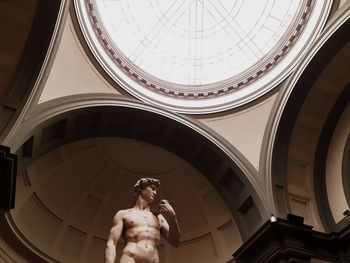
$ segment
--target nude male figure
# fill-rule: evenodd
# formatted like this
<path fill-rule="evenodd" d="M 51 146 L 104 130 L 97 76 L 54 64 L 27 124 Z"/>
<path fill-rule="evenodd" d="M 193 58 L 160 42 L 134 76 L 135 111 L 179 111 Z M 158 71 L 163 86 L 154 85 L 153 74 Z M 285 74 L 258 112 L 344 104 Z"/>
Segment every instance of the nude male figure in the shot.
<path fill-rule="evenodd" d="M 178 247 L 179 243 L 180 233 L 176 215 L 174 210 L 167 200 L 161 200 L 159 204 L 159 214 L 152 212 L 150 207 L 157 195 L 157 189 L 161 183 L 158 179 L 148 178 L 142 178 L 136 182 L 134 188 L 136 200 L 134 207 L 124 210 L 119 210 L 113 219 L 113 224 L 107 241 L 105 253 L 105 263 L 114 263 L 116 259 L 116 248 L 119 238 L 123 237 L 125 244 L 119 263 L 159 263 L 159 257 L 157 247 L 159 244 L 161 235 L 173 246 Z"/>

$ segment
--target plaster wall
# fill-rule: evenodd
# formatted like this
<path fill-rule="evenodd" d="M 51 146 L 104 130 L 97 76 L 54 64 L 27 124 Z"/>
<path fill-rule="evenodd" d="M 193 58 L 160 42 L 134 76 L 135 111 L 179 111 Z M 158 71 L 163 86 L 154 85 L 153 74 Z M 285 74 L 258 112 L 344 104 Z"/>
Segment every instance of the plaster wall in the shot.
<path fill-rule="evenodd" d="M 30 263 L 29 261 L 22 257 L 21 256 L 21 255 L 10 246 L 8 244 L 3 238 L 4 237 L 0 237 L 0 263 L 18 263 L 16 262 Z"/>
<path fill-rule="evenodd" d="M 342 180 L 342 158 L 344 154 L 344 147 L 346 143 L 347 138 L 350 132 L 350 105 L 348 105 L 342 115 L 334 132 L 330 145 L 327 159 L 326 170 L 326 182 L 327 192 L 329 203 L 333 217 L 337 224 L 343 217 L 343 212 L 348 209 L 348 205 L 345 197 L 344 188 Z"/>
<path fill-rule="evenodd" d="M 273 105 L 276 99 L 278 92 L 268 98 L 253 106 L 237 112 L 225 114 L 225 115 L 218 117 L 199 118 L 197 119 L 221 136 L 241 152 L 258 171 L 259 169 L 259 161 L 262 143 L 266 125 Z"/>
<path fill-rule="evenodd" d="M 339 6 L 342 6 L 343 5 L 347 2 L 349 2 L 349 0 L 341 0 L 339 4 Z"/>
<path fill-rule="evenodd" d="M 58 50 L 48 78 L 39 100 L 40 103 L 57 98 L 76 94 L 97 93 L 103 93 L 120 94 L 116 89 L 112 87 L 96 69 L 94 65 L 91 62 L 81 45 L 75 30 L 71 17 L 68 16 Z"/>

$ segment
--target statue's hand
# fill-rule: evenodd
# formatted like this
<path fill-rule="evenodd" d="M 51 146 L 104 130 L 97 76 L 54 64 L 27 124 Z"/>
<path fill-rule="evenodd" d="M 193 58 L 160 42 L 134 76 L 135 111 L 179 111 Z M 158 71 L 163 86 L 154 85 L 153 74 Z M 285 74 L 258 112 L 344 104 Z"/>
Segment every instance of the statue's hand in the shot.
<path fill-rule="evenodd" d="M 166 217 L 171 216 L 175 216 L 175 212 L 173 208 L 170 204 L 168 200 L 162 199 L 159 204 L 160 209 L 160 213 L 164 216 Z"/>

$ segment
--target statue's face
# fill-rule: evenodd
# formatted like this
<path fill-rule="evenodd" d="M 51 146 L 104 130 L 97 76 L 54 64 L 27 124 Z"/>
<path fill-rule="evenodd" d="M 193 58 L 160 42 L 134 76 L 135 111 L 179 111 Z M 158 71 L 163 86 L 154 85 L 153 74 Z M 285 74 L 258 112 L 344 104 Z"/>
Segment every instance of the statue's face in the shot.
<path fill-rule="evenodd" d="M 141 193 L 142 198 L 148 202 L 148 203 L 152 203 L 155 199 L 157 195 L 157 188 L 156 186 L 152 184 L 144 188 Z"/>

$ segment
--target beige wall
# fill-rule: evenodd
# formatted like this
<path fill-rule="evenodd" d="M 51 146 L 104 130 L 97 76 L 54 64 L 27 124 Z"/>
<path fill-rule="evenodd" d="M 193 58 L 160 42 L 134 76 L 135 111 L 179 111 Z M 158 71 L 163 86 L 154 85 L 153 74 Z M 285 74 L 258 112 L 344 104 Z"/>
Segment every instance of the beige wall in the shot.
<path fill-rule="evenodd" d="M 344 151 L 344 147 L 347 139 L 350 133 L 350 103 L 346 109 L 343 113 L 334 132 L 330 145 L 328 154 L 326 170 L 326 180 L 327 194 L 332 214 L 334 218 L 335 222 L 339 222 L 344 217 L 343 212 L 349 208 L 345 195 L 344 190 L 342 179 L 342 166 Z"/>
<path fill-rule="evenodd" d="M 272 107 L 278 94 L 274 94 L 261 102 L 247 109 L 232 113 L 225 114 L 224 116 L 218 117 L 198 118 L 200 121 L 218 134 L 230 144 L 243 154 L 256 169 L 259 170 L 259 162 L 263 138 L 266 126 Z"/>
<path fill-rule="evenodd" d="M 86 54 L 75 31 L 70 15 L 66 21 L 61 41 L 51 70 L 44 89 L 40 97 L 39 103 L 54 99 L 60 97 L 78 94 L 95 93 L 101 93 L 120 94 L 117 90 L 110 85 L 101 75 L 94 66 Z"/>

